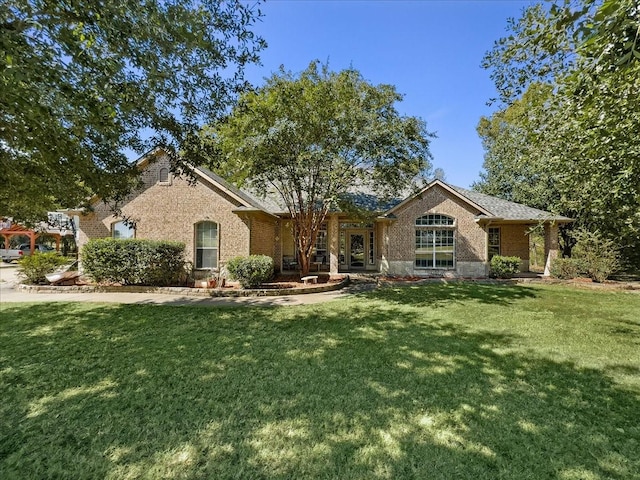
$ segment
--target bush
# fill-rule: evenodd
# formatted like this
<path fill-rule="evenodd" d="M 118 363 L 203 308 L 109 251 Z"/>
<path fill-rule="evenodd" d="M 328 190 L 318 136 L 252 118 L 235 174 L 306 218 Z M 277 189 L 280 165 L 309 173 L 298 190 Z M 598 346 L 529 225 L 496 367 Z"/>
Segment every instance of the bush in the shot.
<path fill-rule="evenodd" d="M 553 260 L 550 267 L 550 273 L 552 277 L 562 279 L 571 279 L 577 277 L 579 272 L 578 264 L 575 259 L 571 258 L 562 258 L 558 257 Z"/>
<path fill-rule="evenodd" d="M 573 234 L 576 243 L 572 251 L 572 256 L 577 263 L 579 272 L 589 277 L 596 282 L 603 282 L 614 272 L 620 267 L 619 258 L 619 252 L 617 246 L 613 241 L 606 239 L 598 232 L 590 232 L 586 230 L 579 230 Z"/>
<path fill-rule="evenodd" d="M 46 281 L 46 275 L 54 272 L 69 261 L 55 252 L 45 253 L 36 253 L 20 258 L 18 271 L 25 277 L 29 283 L 39 284 Z"/>
<path fill-rule="evenodd" d="M 81 256 L 84 272 L 96 282 L 113 282 L 125 285 L 144 285 L 159 286 L 178 285 L 185 277 L 184 243 L 133 239 L 118 239 L 106 238 L 91 240 L 82 248 Z"/>
<path fill-rule="evenodd" d="M 226 265 L 227 270 L 231 278 L 239 281 L 243 288 L 256 288 L 262 283 L 267 281 L 272 278 L 274 270 L 273 260 L 271 257 L 263 255 L 252 255 L 248 257 L 233 257 Z"/>
<path fill-rule="evenodd" d="M 494 278 L 511 278 L 514 274 L 519 272 L 521 259 L 518 257 L 509 257 L 497 255 L 492 257 L 490 264 L 490 276 Z"/>

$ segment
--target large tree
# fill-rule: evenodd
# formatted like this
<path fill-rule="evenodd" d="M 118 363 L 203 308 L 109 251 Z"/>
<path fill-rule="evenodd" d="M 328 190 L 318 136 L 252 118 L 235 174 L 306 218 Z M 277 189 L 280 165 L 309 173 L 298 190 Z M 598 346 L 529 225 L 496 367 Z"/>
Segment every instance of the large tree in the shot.
<path fill-rule="evenodd" d="M 245 2 L 212 0 L 120 0 L 98 1 L 4 0 L 0 5 L 0 213 L 19 220 L 40 220 L 54 207 L 76 207 L 93 194 L 117 202 L 136 184 L 137 172 L 126 158 L 131 151 L 140 154 L 158 144 L 173 153 L 188 145 L 203 123 L 215 120 L 244 85 L 242 74 L 244 64 L 257 61 L 257 53 L 265 44 L 249 30 L 259 12 Z M 183 169 L 185 159 L 174 154 L 175 170 Z"/>
<path fill-rule="evenodd" d="M 263 194 L 273 189 L 280 195 L 291 216 L 302 273 L 308 273 L 310 258 L 319 229 L 330 209 L 354 207 L 350 196 L 344 194 L 366 187 L 382 196 L 391 196 L 406 187 L 421 173 L 429 173 L 431 155 L 429 149 L 431 135 L 423 121 L 415 117 L 402 116 L 394 106 L 403 98 L 392 85 L 370 85 L 354 68 L 332 73 L 327 66 L 313 61 L 306 70 L 297 75 L 283 69 L 269 78 L 264 86 L 242 96 L 238 104 L 227 118 L 203 132 L 206 141 L 216 153 L 213 157 L 214 169 L 239 184 L 248 184 Z"/>
<path fill-rule="evenodd" d="M 640 8 L 635 0 L 576 1 L 548 6 L 536 5 L 525 10 L 521 18 L 509 23 L 510 35 L 499 40 L 485 58 L 485 67 L 489 69 L 500 96 L 500 110 L 489 119 L 481 120 L 479 130 L 486 148 L 485 171 L 476 189 L 507 196 L 516 192 L 526 194 L 519 201 L 533 199 L 540 206 L 576 217 L 579 224 L 602 233 L 618 243 L 628 261 L 640 266 L 640 136 L 640 43 Z M 541 195 L 542 188 L 548 188 L 548 195 Z"/>

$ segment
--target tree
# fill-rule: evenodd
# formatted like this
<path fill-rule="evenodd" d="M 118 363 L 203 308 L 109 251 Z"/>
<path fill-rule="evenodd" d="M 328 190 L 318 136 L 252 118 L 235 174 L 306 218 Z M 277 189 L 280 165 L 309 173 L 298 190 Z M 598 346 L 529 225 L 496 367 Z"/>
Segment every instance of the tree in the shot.
<path fill-rule="evenodd" d="M 203 131 L 204 142 L 218 153 L 212 157 L 212 168 L 241 185 L 247 183 L 263 194 L 273 189 L 279 194 L 291 216 L 302 273 L 309 271 L 309 261 L 319 229 L 331 208 L 354 208 L 353 200 L 346 194 L 358 188 L 371 188 L 382 196 L 392 196 L 410 183 L 420 171 L 429 171 L 431 155 L 429 145 L 432 134 L 427 132 L 425 122 L 415 117 L 400 116 L 394 105 L 403 99 L 391 85 L 372 85 L 365 81 L 360 73 L 352 69 L 332 73 L 327 66 L 314 61 L 298 76 L 282 69 L 268 79 L 263 87 L 241 96 L 239 103 L 223 121 Z"/>
<path fill-rule="evenodd" d="M 439 167 L 435 169 L 433 174 L 433 178 L 442 181 L 446 181 L 446 174 L 443 168 Z"/>
<path fill-rule="evenodd" d="M 191 160 L 177 154 L 179 149 L 189 145 L 203 123 L 218 118 L 244 84 L 242 74 L 244 64 L 255 62 L 264 42 L 249 30 L 253 21 L 260 13 L 241 1 L 196 0 L 174 1 L 153 0 L 142 2 L 133 0 L 54 2 L 43 0 L 5 0 L 0 5 L 0 175 L 3 187 L 0 191 L 0 212 L 17 220 L 38 221 L 56 206 L 77 207 L 93 194 L 117 203 L 137 182 L 137 172 L 127 159 L 127 152 L 143 153 L 157 144 L 173 154 L 174 168 L 178 171 Z"/>
<path fill-rule="evenodd" d="M 536 208 L 558 210 L 558 195 L 553 174 L 547 168 L 550 161 L 548 153 L 538 141 L 538 137 L 547 124 L 545 107 L 552 96 L 551 87 L 546 84 L 532 84 L 520 99 L 515 100 L 507 107 L 497 112 L 489 118 L 482 116 L 477 128 L 478 133 L 481 138 L 485 152 L 483 167 L 484 171 L 480 173 L 480 181 L 473 183 L 473 188 L 486 194 L 501 197 L 513 202 L 522 203 Z"/>
<path fill-rule="evenodd" d="M 524 186 L 549 185 L 550 194 L 539 206 L 575 217 L 580 225 L 593 231 L 597 228 L 607 237 L 622 247 L 622 253 L 627 262 L 640 266 L 640 139 L 634 132 L 640 131 L 640 60 L 640 8 L 634 0 L 582 1 L 551 5 L 547 10 L 539 5 L 526 9 L 520 19 L 509 23 L 510 35 L 498 41 L 485 57 L 484 66 L 490 70 L 500 96 L 501 108 L 491 119 L 481 121 L 480 131 L 484 132 L 486 173 L 477 187 L 486 191 L 502 182 L 505 196 Z M 490 129 L 498 126 L 507 137 L 500 138 Z M 505 173 L 501 178 L 496 172 Z"/>

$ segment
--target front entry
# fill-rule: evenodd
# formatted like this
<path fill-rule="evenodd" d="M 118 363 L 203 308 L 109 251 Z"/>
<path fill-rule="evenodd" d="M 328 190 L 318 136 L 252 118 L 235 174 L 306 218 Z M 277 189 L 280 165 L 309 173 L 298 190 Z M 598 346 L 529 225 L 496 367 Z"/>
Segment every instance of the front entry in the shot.
<path fill-rule="evenodd" d="M 355 222 L 340 222 L 339 227 L 339 271 L 345 272 L 354 271 L 375 271 L 377 266 L 375 259 L 375 228 L 373 223 Z"/>
<path fill-rule="evenodd" d="M 364 234 L 350 234 L 349 239 L 349 269 L 363 269 L 365 266 L 365 249 Z"/>

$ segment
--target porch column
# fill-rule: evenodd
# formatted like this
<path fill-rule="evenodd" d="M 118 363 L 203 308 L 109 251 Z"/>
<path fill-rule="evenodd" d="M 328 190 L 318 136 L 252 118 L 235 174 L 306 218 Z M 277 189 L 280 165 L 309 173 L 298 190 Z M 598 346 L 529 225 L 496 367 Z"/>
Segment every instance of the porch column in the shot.
<path fill-rule="evenodd" d="M 339 264 L 339 224 L 337 214 L 331 214 L 328 218 L 327 226 L 328 232 L 327 231 L 328 239 L 330 277 L 338 276 Z"/>
<path fill-rule="evenodd" d="M 545 256 L 546 259 L 544 272 L 544 276 L 550 276 L 550 268 L 553 260 L 558 257 L 559 247 L 559 229 L 557 223 L 545 223 L 544 230 Z"/>
<path fill-rule="evenodd" d="M 379 271 L 385 274 L 389 273 L 389 241 L 388 234 L 389 224 L 386 220 L 380 223 L 379 234 L 380 232 L 381 240 L 379 243 L 381 247 L 380 258 L 380 262 Z"/>

